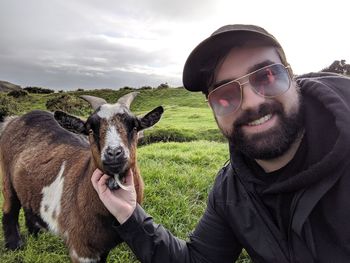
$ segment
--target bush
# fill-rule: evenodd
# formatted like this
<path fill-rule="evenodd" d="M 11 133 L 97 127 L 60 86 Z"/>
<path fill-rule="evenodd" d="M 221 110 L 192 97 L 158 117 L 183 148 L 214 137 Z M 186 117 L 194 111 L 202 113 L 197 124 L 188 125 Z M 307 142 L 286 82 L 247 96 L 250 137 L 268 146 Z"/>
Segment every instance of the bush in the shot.
<path fill-rule="evenodd" d="M 152 90 L 152 87 L 150 86 L 143 86 L 138 90 Z"/>
<path fill-rule="evenodd" d="M 160 84 L 157 88 L 158 89 L 166 89 L 170 87 L 168 84 L 169 83 L 164 83 Z"/>
<path fill-rule="evenodd" d="M 220 142 L 226 142 L 226 140 L 223 136 L 218 129 L 207 129 L 199 131 L 190 130 L 190 129 L 164 128 L 158 127 L 154 129 L 146 130 L 144 134 L 144 137 L 139 140 L 139 145 L 145 145 L 157 142 L 186 142 L 198 140 L 204 140 Z"/>
<path fill-rule="evenodd" d="M 130 91 L 135 89 L 133 88 L 128 86 L 125 86 L 119 90 L 125 90 L 129 91 L 130 89 Z"/>
<path fill-rule="evenodd" d="M 54 90 L 38 87 L 27 87 L 23 89 L 27 91 L 30 93 L 43 94 L 47 94 L 54 93 Z"/>
<path fill-rule="evenodd" d="M 53 98 L 48 100 L 46 103 L 46 107 L 49 111 L 53 111 L 60 110 L 71 114 L 78 115 L 85 115 L 86 113 L 90 113 L 91 109 L 89 105 L 81 99 L 67 94 L 65 94 Z"/>
<path fill-rule="evenodd" d="M 3 94 L 0 94 L 0 121 L 3 121 L 4 117 L 11 115 L 13 115 L 17 113 L 18 109 L 19 108 L 17 103 L 10 97 Z"/>
<path fill-rule="evenodd" d="M 157 129 L 150 131 L 145 131 L 145 134 L 143 138 L 139 140 L 139 145 L 143 145 L 158 142 L 182 142 L 195 140 L 195 135 L 190 132 L 186 132 L 185 130 L 171 129 L 163 129 L 157 128 Z"/>
<path fill-rule="evenodd" d="M 9 96 L 16 98 L 24 97 L 28 95 L 28 92 L 24 90 L 20 89 L 21 90 L 15 90 L 11 91 L 8 93 L 6 94 Z"/>

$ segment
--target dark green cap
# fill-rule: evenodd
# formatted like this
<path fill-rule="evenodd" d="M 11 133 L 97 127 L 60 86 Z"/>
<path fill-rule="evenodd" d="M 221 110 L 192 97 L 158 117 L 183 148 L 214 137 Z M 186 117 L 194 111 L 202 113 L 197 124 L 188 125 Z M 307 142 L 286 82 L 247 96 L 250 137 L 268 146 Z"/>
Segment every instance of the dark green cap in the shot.
<path fill-rule="evenodd" d="M 264 45 L 270 45 L 276 47 L 283 64 L 287 65 L 285 54 L 281 46 L 275 37 L 262 28 L 254 25 L 249 25 L 235 24 L 233 25 L 226 25 L 221 27 L 211 34 L 212 35 L 200 43 L 190 54 L 185 63 L 183 73 L 183 83 L 185 88 L 190 91 L 201 91 L 206 92 L 207 88 L 207 82 L 208 74 L 212 73 L 205 70 L 207 63 L 219 56 L 222 51 L 231 47 L 242 45 L 248 41 L 255 41 L 258 43 L 264 43 Z"/>

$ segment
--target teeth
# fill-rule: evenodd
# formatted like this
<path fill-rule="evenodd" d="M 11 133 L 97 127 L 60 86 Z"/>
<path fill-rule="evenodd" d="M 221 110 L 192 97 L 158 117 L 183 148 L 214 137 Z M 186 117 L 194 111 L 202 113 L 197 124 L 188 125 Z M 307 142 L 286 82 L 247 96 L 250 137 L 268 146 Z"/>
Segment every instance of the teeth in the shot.
<path fill-rule="evenodd" d="M 263 117 L 249 123 L 248 122 L 248 126 L 256 126 L 266 122 L 267 121 L 272 118 L 272 114 L 267 114 L 269 115 L 266 115 Z"/>

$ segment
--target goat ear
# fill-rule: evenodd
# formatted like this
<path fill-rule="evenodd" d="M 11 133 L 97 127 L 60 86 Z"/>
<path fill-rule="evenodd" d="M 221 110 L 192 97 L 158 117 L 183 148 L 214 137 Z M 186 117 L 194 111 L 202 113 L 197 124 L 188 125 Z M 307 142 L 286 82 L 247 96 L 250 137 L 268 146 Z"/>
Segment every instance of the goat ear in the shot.
<path fill-rule="evenodd" d="M 88 135 L 88 133 L 85 127 L 85 122 L 76 117 L 73 116 L 61 111 L 55 111 L 54 113 L 54 117 L 59 124 L 59 125 L 65 129 L 74 133 Z"/>
<path fill-rule="evenodd" d="M 138 130 L 142 130 L 150 127 L 157 123 L 160 119 L 164 111 L 164 110 L 162 106 L 159 106 L 148 113 L 144 116 L 140 118 L 140 126 Z"/>

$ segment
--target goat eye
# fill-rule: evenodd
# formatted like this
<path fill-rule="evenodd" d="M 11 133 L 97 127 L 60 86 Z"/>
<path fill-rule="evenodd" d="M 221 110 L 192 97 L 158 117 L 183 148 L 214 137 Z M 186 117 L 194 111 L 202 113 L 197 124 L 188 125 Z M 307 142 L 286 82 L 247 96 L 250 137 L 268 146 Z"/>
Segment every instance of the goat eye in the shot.
<path fill-rule="evenodd" d="M 91 129 L 89 129 L 89 134 L 93 134 L 93 130 Z"/>

